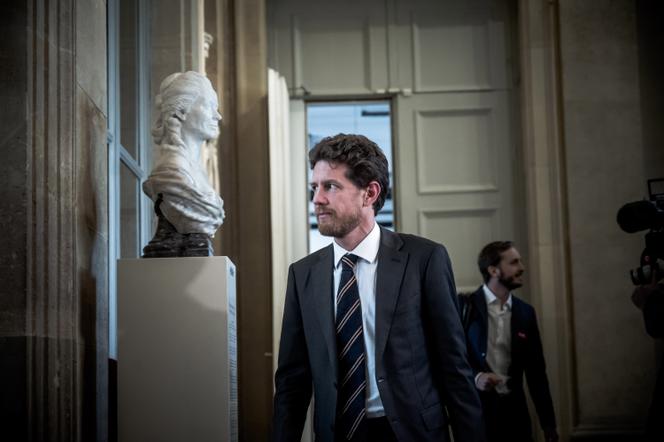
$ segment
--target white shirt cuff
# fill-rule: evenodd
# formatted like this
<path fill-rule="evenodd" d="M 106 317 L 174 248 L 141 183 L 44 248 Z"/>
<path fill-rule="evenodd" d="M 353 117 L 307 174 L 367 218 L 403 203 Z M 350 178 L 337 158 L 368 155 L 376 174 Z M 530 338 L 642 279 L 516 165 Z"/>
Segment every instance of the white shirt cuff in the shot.
<path fill-rule="evenodd" d="M 475 377 L 474 379 L 476 388 L 478 388 L 479 390 L 478 381 L 479 377 L 484 373 L 482 372 L 478 372 L 478 373 Z"/>

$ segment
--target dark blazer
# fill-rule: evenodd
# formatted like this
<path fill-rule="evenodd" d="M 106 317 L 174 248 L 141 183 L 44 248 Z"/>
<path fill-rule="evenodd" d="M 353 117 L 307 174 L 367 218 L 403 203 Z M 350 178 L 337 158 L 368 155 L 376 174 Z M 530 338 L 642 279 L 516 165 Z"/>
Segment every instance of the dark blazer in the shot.
<path fill-rule="evenodd" d="M 643 307 L 644 320 L 647 333 L 654 338 L 664 338 L 664 284 L 660 283 L 655 286 L 655 290 L 653 292 L 647 299 Z"/>
<path fill-rule="evenodd" d="M 480 404 L 468 362 L 450 262 L 444 246 L 415 236 L 398 234 L 381 228 L 381 241 L 378 254 L 376 296 L 376 361 L 375 376 L 386 415 L 399 441 L 448 441 L 448 419 L 453 425 L 455 442 L 484 441 Z M 317 441 L 334 441 L 338 369 L 334 327 L 333 294 L 333 247 L 329 246 L 291 265 L 289 272 L 274 396 L 273 441 L 299 441 L 313 389 L 314 401 L 314 427 Z"/>
<path fill-rule="evenodd" d="M 508 373 L 509 378 L 508 383 L 511 399 L 507 403 L 511 404 L 510 415 L 514 418 L 513 423 L 522 427 L 519 433 L 524 434 L 532 434 L 529 416 L 523 386 L 523 377 L 525 373 L 529 391 L 537 412 L 542 428 L 556 428 L 556 421 L 546 373 L 544 356 L 534 308 L 522 300 L 512 295 L 511 328 L 511 363 Z M 492 372 L 486 361 L 488 330 L 488 311 L 483 288 L 481 287 L 470 296 L 459 296 L 460 303 L 463 313 L 464 327 L 466 331 L 469 360 L 475 375 L 479 372 Z M 491 407 L 493 393 L 480 393 L 486 419 L 491 419 L 490 414 L 494 412 Z M 503 401 L 500 406 L 506 406 Z"/>

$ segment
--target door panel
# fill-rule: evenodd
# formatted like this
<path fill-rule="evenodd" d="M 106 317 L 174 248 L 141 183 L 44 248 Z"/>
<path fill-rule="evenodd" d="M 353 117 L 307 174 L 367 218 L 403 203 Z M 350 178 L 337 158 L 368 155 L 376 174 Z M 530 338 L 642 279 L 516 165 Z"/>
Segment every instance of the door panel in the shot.
<path fill-rule="evenodd" d="M 479 276 L 475 262 L 477 254 L 483 245 L 496 239 L 515 239 L 514 197 L 515 149 L 510 132 L 507 91 L 487 92 L 429 93 L 397 98 L 397 136 L 398 146 L 396 158 L 398 218 L 400 231 L 415 233 L 446 245 L 454 263 L 459 290 L 470 290 L 479 284 Z"/>
<path fill-rule="evenodd" d="M 513 22 L 508 2 L 500 0 L 396 0 L 387 18 L 395 22 L 390 47 L 399 62 L 391 76 L 393 90 L 402 92 L 395 99 L 395 160 L 397 221 L 399 230 L 418 234 L 446 245 L 453 262 L 458 290 L 473 290 L 482 281 L 475 262 L 480 249 L 490 241 L 510 239 L 524 245 L 526 235 L 521 226 L 521 193 L 516 192 L 521 169 L 515 143 L 512 68 L 514 50 L 510 45 L 510 27 Z"/>
<path fill-rule="evenodd" d="M 370 94 L 378 90 L 385 90 L 388 85 L 386 31 L 386 16 L 383 2 L 379 0 L 329 2 L 324 0 L 303 1 L 299 0 L 283 0 L 274 11 L 274 31 L 272 44 L 275 49 L 274 66 L 286 77 L 289 88 L 296 95 L 308 94 L 322 95 Z"/>
<path fill-rule="evenodd" d="M 401 0 L 395 2 L 393 16 L 394 25 L 389 41 L 391 58 L 393 53 L 398 60 L 390 79 L 392 88 L 410 89 L 416 92 L 430 92 L 505 89 L 508 84 L 508 64 L 504 62 L 509 55 L 506 39 L 508 29 L 506 1 L 474 0 Z"/>

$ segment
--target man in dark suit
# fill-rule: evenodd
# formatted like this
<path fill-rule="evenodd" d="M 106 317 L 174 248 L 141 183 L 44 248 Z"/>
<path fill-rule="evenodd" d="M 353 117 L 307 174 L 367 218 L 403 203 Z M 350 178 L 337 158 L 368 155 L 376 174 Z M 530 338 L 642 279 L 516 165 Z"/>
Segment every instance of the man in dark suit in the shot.
<path fill-rule="evenodd" d="M 510 241 L 500 241 L 487 244 L 479 254 L 478 262 L 485 284 L 472 294 L 460 296 L 463 324 L 466 331 L 469 359 L 474 372 L 476 386 L 480 393 L 488 440 L 498 442 L 504 441 L 517 442 L 533 441 L 532 430 L 523 387 L 523 377 L 525 372 L 528 387 L 547 441 L 557 441 L 556 421 L 546 373 L 541 341 L 533 307 L 510 293 L 523 285 L 522 276 L 525 269 L 519 253 Z"/>
<path fill-rule="evenodd" d="M 453 428 L 455 442 L 484 441 L 480 404 L 468 362 L 450 261 L 443 246 L 419 237 L 394 233 L 377 225 L 374 217 L 383 204 L 389 184 L 387 161 L 379 147 L 363 136 L 340 134 L 321 141 L 310 153 L 313 199 L 320 232 L 334 238 L 333 244 L 291 265 L 289 272 L 275 385 L 273 432 L 273 441 L 300 441 L 307 409 L 313 393 L 315 441 L 449 441 L 448 424 Z"/>

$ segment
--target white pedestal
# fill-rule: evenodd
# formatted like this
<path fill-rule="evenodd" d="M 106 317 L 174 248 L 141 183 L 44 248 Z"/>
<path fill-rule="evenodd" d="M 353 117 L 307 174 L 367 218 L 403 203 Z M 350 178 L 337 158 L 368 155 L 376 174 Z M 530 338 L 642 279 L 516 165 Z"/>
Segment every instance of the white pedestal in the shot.
<path fill-rule="evenodd" d="M 235 266 L 227 257 L 189 257 L 118 260 L 118 434 L 120 442 L 237 441 L 237 364 L 235 290 Z"/>

